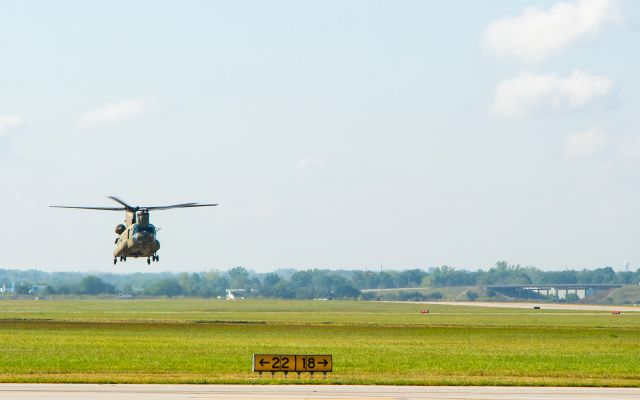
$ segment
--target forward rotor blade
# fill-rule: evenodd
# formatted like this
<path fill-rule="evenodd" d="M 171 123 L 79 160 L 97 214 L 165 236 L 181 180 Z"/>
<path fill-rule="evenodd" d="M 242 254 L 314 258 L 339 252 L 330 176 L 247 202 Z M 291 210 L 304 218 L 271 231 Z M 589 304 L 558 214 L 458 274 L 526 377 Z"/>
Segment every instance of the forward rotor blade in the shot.
<path fill-rule="evenodd" d="M 147 210 L 163 210 L 179 208 L 184 208 L 203 207 L 216 206 L 219 204 L 208 204 L 188 203 L 183 203 L 185 204 L 180 204 L 165 206 L 144 207 L 140 207 Z"/>
<path fill-rule="evenodd" d="M 128 210 L 134 210 L 134 207 L 131 206 L 126 203 L 122 200 L 114 196 L 107 196 L 107 197 L 116 202 L 122 205 Z"/>
<path fill-rule="evenodd" d="M 58 206 L 52 205 L 51 208 L 56 208 L 77 209 L 97 210 L 118 211 L 122 211 L 127 209 L 123 207 L 87 207 L 67 206 Z"/>

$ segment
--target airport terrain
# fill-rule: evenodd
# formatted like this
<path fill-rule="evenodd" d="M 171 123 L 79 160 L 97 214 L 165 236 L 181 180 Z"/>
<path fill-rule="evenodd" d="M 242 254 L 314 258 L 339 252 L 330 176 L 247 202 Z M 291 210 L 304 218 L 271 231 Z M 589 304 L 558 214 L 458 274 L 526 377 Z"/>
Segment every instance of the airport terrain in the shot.
<path fill-rule="evenodd" d="M 640 385 L 640 313 L 624 311 L 615 315 L 609 310 L 552 309 L 477 307 L 441 304 L 417 304 L 376 302 L 255 300 L 233 301 L 179 298 L 136 300 L 92 299 L 29 301 L 0 300 L 0 382 L 97 383 L 238 383 L 261 384 L 306 383 L 417 385 L 638 386 Z M 334 371 L 326 378 L 304 374 L 300 379 L 281 375 L 260 377 L 251 371 L 252 353 L 334 354 Z"/>

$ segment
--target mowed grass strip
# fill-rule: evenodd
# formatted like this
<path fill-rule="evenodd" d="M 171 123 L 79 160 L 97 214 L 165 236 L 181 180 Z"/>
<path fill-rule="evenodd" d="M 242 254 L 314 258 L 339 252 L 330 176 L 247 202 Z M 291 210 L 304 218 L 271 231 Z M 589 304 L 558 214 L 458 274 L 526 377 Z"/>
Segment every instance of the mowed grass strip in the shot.
<path fill-rule="evenodd" d="M 298 383 L 460 385 L 541 385 L 640 386 L 640 315 L 633 313 L 616 315 L 606 312 L 536 311 L 411 304 L 317 301 L 227 301 L 194 299 L 144 300 L 0 301 L 0 382 L 188 383 Z M 261 378 L 250 370 L 252 353 L 328 353 L 334 355 L 334 372 L 325 380 L 303 374 L 303 379 L 265 376 Z M 429 308 L 430 314 L 419 314 L 423 308 Z"/>
<path fill-rule="evenodd" d="M 0 320 L 42 320 L 96 322 L 132 322 L 219 323 L 223 322 L 238 323 L 258 323 L 373 325 L 467 326 L 598 327 L 627 327 L 640 329 L 640 313 L 625 313 L 615 316 L 606 311 L 538 310 L 522 309 L 467 307 L 444 305 L 376 302 L 338 301 L 252 300 L 230 301 L 215 299 L 201 299 L 181 298 L 177 299 L 158 299 L 128 300 L 98 299 L 27 301 L 0 301 Z M 428 309 L 430 314 L 420 314 L 422 309 Z"/>

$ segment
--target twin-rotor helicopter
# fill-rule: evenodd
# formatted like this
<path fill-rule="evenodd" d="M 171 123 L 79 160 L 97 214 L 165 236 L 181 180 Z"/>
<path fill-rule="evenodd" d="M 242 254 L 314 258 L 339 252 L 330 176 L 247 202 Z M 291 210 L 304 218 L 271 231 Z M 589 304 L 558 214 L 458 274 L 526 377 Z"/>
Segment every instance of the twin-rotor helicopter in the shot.
<path fill-rule="evenodd" d="M 116 246 L 113 253 L 114 259 L 114 266 L 118 261 L 118 257 L 121 262 L 126 261 L 127 257 L 147 257 L 147 264 L 159 261 L 159 257 L 157 253 L 160 248 L 160 243 L 156 238 L 157 228 L 149 222 L 149 212 L 153 210 L 165 210 L 179 208 L 209 207 L 219 205 L 215 204 L 185 203 L 166 206 L 158 206 L 144 207 L 140 206 L 132 207 L 117 197 L 107 196 L 119 204 L 123 207 L 87 207 L 65 206 L 49 206 L 56 208 L 84 209 L 93 210 L 120 211 L 125 211 L 125 224 L 118 224 L 115 229 L 115 232 L 118 236 L 115 241 Z"/>

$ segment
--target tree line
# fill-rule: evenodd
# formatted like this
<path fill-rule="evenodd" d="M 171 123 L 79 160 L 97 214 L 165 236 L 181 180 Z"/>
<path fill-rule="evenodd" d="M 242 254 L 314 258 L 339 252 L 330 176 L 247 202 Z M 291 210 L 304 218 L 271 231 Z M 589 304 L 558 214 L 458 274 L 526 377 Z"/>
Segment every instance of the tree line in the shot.
<path fill-rule="evenodd" d="M 583 284 L 606 283 L 637 284 L 640 280 L 640 270 L 633 272 L 614 271 L 611 267 L 592 269 L 553 271 L 543 271 L 534 267 L 525 267 L 500 261 L 491 269 L 472 271 L 443 266 L 426 270 L 417 268 L 400 271 L 334 270 L 317 269 L 303 270 L 284 269 L 268 273 L 258 273 L 238 266 L 227 271 L 213 271 L 185 273 L 92 274 L 73 272 L 55 272 L 51 273 L 34 270 L 27 271 L 0 269 L 0 284 L 3 288 L 2 295 L 101 295 L 164 296 L 223 297 L 230 289 L 236 296 L 293 299 L 349 299 L 361 297 L 363 289 L 380 289 L 508 284 Z"/>

